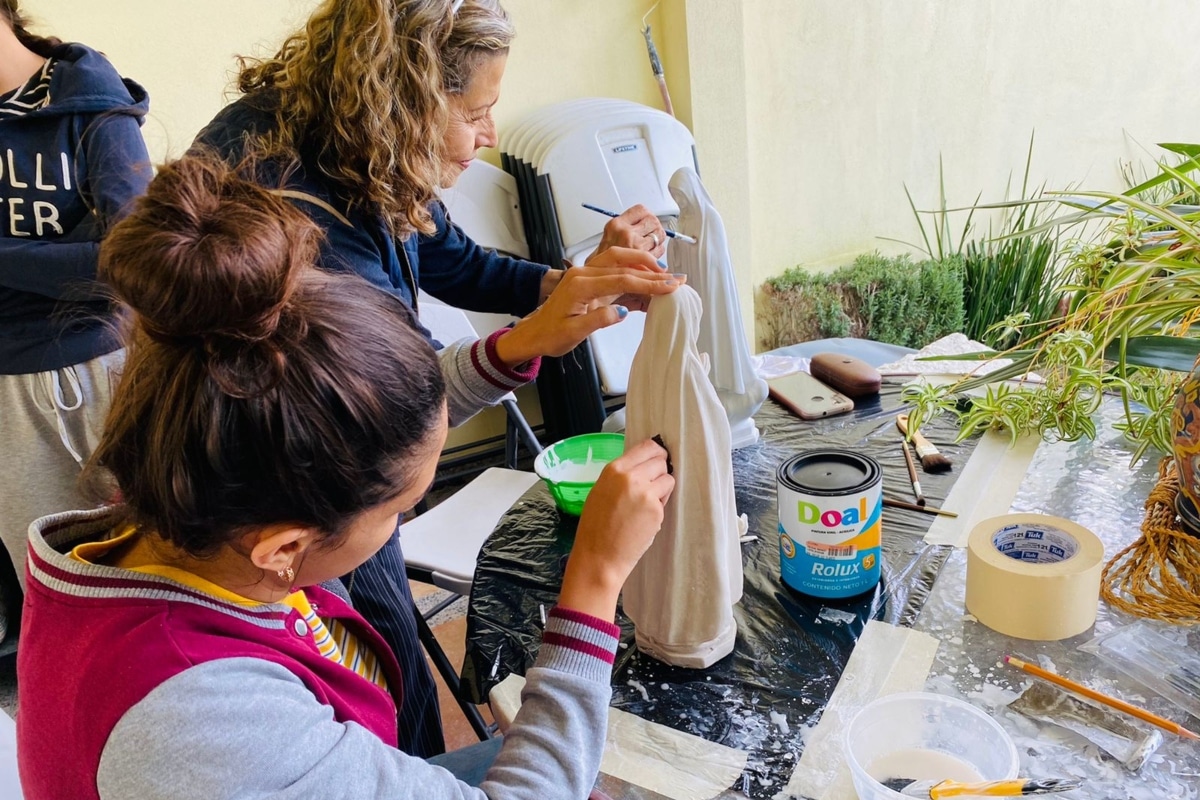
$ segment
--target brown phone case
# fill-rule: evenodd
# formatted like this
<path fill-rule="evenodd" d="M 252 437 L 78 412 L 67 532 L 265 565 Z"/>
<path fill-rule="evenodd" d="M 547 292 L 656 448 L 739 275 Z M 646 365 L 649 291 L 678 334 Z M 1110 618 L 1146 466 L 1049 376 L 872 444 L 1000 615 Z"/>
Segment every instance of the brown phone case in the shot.
<path fill-rule="evenodd" d="M 850 356 L 833 353 L 821 353 L 812 357 L 810 367 L 812 375 L 852 399 L 878 393 L 881 385 L 881 375 L 877 370 L 861 360 Z"/>
<path fill-rule="evenodd" d="M 808 373 L 800 372 L 774 379 L 768 380 L 769 396 L 796 416 L 806 420 L 813 420 L 853 411 L 854 404 L 851 399 L 831 389 Z"/>

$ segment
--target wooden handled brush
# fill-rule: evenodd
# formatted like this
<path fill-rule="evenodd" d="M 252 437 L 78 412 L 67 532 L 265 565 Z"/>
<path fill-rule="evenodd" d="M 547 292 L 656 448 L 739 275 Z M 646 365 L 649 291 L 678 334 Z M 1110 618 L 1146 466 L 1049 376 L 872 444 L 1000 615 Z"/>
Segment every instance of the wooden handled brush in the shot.
<path fill-rule="evenodd" d="M 897 417 L 896 424 L 900 431 L 911 439 L 921 463 L 922 469 L 929 473 L 939 473 L 951 470 L 952 462 L 945 456 L 927 439 L 918 432 L 909 433 L 908 414 L 902 414 Z"/>

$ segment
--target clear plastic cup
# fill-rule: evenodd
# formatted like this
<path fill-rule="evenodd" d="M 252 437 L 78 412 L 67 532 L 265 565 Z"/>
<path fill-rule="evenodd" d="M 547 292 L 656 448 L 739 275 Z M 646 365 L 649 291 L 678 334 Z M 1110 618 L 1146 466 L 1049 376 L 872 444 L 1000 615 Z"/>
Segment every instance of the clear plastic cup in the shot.
<path fill-rule="evenodd" d="M 874 766 L 904 764 L 898 770 L 888 769 L 888 777 L 909 778 L 916 780 L 975 779 L 972 775 L 941 774 L 940 767 L 953 765 L 945 756 L 968 766 L 984 781 L 1012 779 L 1018 776 L 1019 760 L 1016 746 L 1002 727 L 983 711 L 964 701 L 929 693 L 901 693 L 882 697 L 865 706 L 850 723 L 844 741 L 845 753 L 859 800 L 897 800 L 905 796 L 887 788 L 867 772 Z"/>

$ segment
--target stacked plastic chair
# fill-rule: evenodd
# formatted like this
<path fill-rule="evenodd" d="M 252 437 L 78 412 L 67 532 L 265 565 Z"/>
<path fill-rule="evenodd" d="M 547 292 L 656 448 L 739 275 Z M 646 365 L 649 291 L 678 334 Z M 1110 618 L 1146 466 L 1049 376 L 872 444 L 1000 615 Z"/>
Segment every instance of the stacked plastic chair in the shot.
<path fill-rule="evenodd" d="M 501 165 L 516 181 L 530 259 L 555 267 L 581 263 L 597 246 L 607 218 L 582 206 L 586 203 L 619 212 L 639 202 L 668 223 L 679 211 L 666 186 L 672 174 L 682 166 L 696 167 L 694 140 L 687 128 L 668 114 L 636 103 L 608 98 L 585 98 L 548 106 L 527 116 L 500 136 Z M 624 395 L 630 360 L 642 335 L 643 315 L 637 311 L 623 322 L 595 335 L 596 349 L 586 343 L 561 359 L 545 359 L 537 382 L 548 441 L 600 430 L 606 414 L 604 396 Z"/>

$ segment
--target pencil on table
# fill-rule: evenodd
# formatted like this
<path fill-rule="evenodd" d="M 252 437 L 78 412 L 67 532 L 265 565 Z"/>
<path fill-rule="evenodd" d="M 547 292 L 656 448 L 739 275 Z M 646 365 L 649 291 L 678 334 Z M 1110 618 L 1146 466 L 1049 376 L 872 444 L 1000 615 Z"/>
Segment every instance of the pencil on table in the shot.
<path fill-rule="evenodd" d="M 1175 734 L 1192 739 L 1200 739 L 1199 735 L 1168 719 L 1161 717 L 1139 707 L 1089 688 L 1081 684 L 1006 654 L 1004 661 L 1014 667 L 1082 696 L 1103 704 Z"/>

